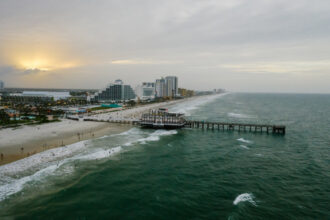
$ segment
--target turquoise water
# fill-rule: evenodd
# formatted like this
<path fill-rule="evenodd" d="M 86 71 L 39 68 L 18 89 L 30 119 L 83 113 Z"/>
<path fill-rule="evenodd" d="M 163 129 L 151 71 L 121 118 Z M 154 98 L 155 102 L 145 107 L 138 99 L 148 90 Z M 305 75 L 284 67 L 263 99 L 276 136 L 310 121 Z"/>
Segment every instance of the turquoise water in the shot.
<path fill-rule="evenodd" d="M 76 144 L 53 152 L 58 158 L 52 160 L 44 154 L 34 158 L 38 165 L 29 168 L 22 162 L 0 167 L 1 182 L 0 191 L 0 218 L 29 219 L 189 219 L 330 219 L 330 95 L 229 94 L 218 98 L 198 100 L 172 107 L 173 111 L 185 112 L 190 118 L 203 120 L 281 124 L 288 126 L 286 136 L 268 134 L 190 129 L 173 131 L 132 129 L 119 135 L 109 135 L 105 137 Z"/>

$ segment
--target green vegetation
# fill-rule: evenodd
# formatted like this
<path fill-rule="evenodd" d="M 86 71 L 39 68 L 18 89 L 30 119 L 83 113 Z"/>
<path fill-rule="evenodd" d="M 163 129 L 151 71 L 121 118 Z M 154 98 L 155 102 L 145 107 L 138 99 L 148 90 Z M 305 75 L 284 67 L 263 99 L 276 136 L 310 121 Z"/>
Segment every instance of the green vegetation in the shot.
<path fill-rule="evenodd" d="M 4 127 L 17 127 L 21 125 L 25 125 L 40 124 L 54 122 L 59 122 L 60 120 L 55 115 L 54 120 L 48 120 L 47 116 L 45 115 L 35 115 L 35 118 L 31 119 L 30 119 L 27 117 L 23 119 L 19 119 L 19 117 L 14 117 L 10 118 L 10 117 L 3 109 L 1 110 L 0 111 L 0 125 Z M 26 112 L 25 115 L 26 116 L 27 116 Z"/>
<path fill-rule="evenodd" d="M 127 102 L 127 105 L 131 107 L 135 106 L 136 104 L 137 103 L 133 100 L 131 100 Z"/>
<path fill-rule="evenodd" d="M 0 110 L 0 125 L 5 125 L 10 123 L 10 118 L 8 114 L 3 110 Z"/>

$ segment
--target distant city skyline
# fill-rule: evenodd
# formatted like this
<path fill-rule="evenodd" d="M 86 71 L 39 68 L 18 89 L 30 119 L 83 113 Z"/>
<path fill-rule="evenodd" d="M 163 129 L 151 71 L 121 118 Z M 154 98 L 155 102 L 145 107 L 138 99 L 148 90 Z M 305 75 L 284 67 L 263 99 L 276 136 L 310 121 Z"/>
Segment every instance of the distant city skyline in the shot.
<path fill-rule="evenodd" d="M 0 80 L 4 82 L 6 87 L 99 89 L 119 78 L 134 87 L 141 83 L 159 79 L 163 76 L 174 75 L 180 78 L 180 87 L 197 90 L 209 90 L 220 88 L 235 92 L 326 93 L 330 93 L 330 31 L 329 27 L 330 13 L 330 1 L 319 0 L 315 1 L 299 0 L 286 1 L 282 0 L 261 1 L 227 0 L 219 1 L 215 0 L 197 1 L 190 0 L 176 1 L 123 1 L 101 0 L 92 1 L 62 0 L 55 1 L 45 0 L 1 0 L 0 8 Z"/>

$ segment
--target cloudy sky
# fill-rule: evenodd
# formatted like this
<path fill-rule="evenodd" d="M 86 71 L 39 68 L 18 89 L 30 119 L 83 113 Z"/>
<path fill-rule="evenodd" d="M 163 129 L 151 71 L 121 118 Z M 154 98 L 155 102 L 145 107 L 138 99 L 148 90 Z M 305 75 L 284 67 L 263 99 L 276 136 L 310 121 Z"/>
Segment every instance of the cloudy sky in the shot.
<path fill-rule="evenodd" d="M 330 0 L 323 0 L 197 0 L 168 0 L 164 1 L 148 0 L 0 0 L 0 78 L 10 87 L 75 88 L 101 88 L 118 78 L 129 84 L 136 85 L 143 81 L 152 81 L 161 76 L 174 75 L 179 76 L 179 86 L 192 89 L 226 88 L 231 91 L 264 92 L 285 92 L 330 93 Z"/>

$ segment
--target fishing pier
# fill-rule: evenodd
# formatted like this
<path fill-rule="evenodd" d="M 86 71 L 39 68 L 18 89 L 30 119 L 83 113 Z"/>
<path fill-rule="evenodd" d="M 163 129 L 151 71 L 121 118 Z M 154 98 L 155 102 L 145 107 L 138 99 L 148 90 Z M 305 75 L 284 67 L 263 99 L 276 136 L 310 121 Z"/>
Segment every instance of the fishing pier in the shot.
<path fill-rule="evenodd" d="M 184 114 L 178 113 L 171 113 L 167 112 L 167 109 L 159 109 L 157 110 L 151 110 L 147 113 L 142 114 L 141 119 L 100 119 L 96 117 L 89 117 L 81 119 L 84 121 L 94 121 L 114 123 L 123 124 L 129 124 L 136 125 L 147 128 L 160 129 L 169 129 L 190 128 L 225 131 L 251 132 L 266 133 L 285 135 L 286 131 L 286 126 L 280 125 L 261 124 L 241 123 L 215 122 L 204 121 L 188 120 L 184 117 Z M 66 117 L 69 119 L 75 120 L 79 120 L 79 117 Z"/>
<path fill-rule="evenodd" d="M 161 109 L 157 111 L 150 111 L 149 113 L 143 114 L 141 119 L 136 123 L 143 127 L 154 128 L 176 129 L 177 128 L 197 128 L 215 130 L 220 130 L 224 131 L 226 130 L 231 131 L 254 132 L 280 134 L 284 135 L 286 131 L 286 127 L 279 125 L 254 124 L 234 123 L 212 122 L 186 120 L 183 114 L 175 113 L 168 113 L 166 109 Z"/>
<path fill-rule="evenodd" d="M 195 121 L 186 121 L 185 126 L 185 127 L 190 128 L 199 128 L 204 129 L 219 130 L 226 131 L 224 130 L 233 131 L 254 132 L 279 134 L 283 134 L 284 135 L 286 131 L 286 127 L 281 125 L 275 125 L 255 124 L 231 123 L 215 122 Z"/>

